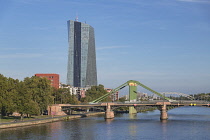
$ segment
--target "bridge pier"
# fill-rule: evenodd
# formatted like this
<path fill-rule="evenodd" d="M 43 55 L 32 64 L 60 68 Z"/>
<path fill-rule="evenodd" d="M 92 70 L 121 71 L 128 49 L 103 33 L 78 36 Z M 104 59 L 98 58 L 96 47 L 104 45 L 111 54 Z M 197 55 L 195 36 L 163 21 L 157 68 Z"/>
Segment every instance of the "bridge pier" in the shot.
<path fill-rule="evenodd" d="M 51 116 L 58 115 L 66 115 L 66 114 L 63 110 L 62 112 L 62 108 L 61 105 L 63 104 L 55 104 L 47 107 L 49 108 L 47 109 L 48 111 L 48 115 L 53 115 Z"/>
<path fill-rule="evenodd" d="M 168 118 L 167 110 L 166 105 L 167 104 L 163 104 L 160 108 L 160 120 L 167 120 Z"/>
<path fill-rule="evenodd" d="M 113 119 L 114 117 L 114 111 L 111 110 L 111 105 L 114 103 L 108 103 L 106 104 L 106 108 L 105 117 L 103 118 L 108 119 Z"/>
<path fill-rule="evenodd" d="M 167 105 L 171 105 L 171 103 L 169 102 L 159 102 L 155 103 L 160 106 L 158 108 L 160 111 L 160 120 L 167 120 L 168 118 L 167 109 Z"/>
<path fill-rule="evenodd" d="M 134 82 L 129 82 L 128 86 L 129 84 L 129 101 L 132 102 L 136 102 L 137 98 L 137 84 Z M 129 106 L 129 114 L 136 114 L 137 112 L 135 108 L 134 109 L 135 104 L 134 106 Z"/>
<path fill-rule="evenodd" d="M 136 114 L 137 112 L 137 110 L 132 106 L 130 106 L 129 109 L 129 114 Z"/>

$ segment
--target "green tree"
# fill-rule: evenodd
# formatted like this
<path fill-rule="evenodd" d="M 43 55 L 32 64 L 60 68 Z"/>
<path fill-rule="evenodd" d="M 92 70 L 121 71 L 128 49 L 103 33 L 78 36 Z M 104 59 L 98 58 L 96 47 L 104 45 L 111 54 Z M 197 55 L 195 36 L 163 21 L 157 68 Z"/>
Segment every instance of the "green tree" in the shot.
<path fill-rule="evenodd" d="M 86 97 L 81 99 L 82 102 L 90 102 L 104 95 L 105 94 L 107 94 L 107 92 L 104 88 L 104 86 L 100 84 L 101 85 L 96 86 L 92 86 L 91 88 L 87 90 L 85 95 Z M 108 97 L 105 99 L 101 101 L 104 102 L 109 102 L 112 100 L 110 99 L 112 98 Z"/>
<path fill-rule="evenodd" d="M 119 100 L 119 102 L 125 102 L 126 101 L 126 97 L 120 97 Z"/>
<path fill-rule="evenodd" d="M 20 113 L 21 115 L 21 119 L 25 113 L 26 115 L 27 113 L 27 116 L 35 115 L 39 115 L 40 113 L 40 108 L 38 104 L 39 103 L 34 102 L 33 99 L 32 95 L 28 90 L 24 82 L 20 82 L 17 89 L 18 93 L 17 99 L 16 100 L 16 104 L 17 106 L 16 111 Z"/>
<path fill-rule="evenodd" d="M 0 75 L 0 113 L 4 116 L 8 114 L 16 111 L 23 115 L 23 114 L 34 115 L 42 114 L 44 110 L 46 110 L 48 105 L 53 103 L 52 89 L 49 79 L 32 76 L 31 78 L 27 77 L 22 81 L 20 82 L 19 80 L 5 77 L 1 74 Z"/>
<path fill-rule="evenodd" d="M 2 115 L 4 116 L 9 114 L 10 113 L 14 112 L 16 108 L 15 99 L 16 101 L 17 93 L 16 88 L 19 82 L 19 80 L 15 80 L 11 78 L 7 78 L 0 74 L 0 110 Z"/>
<path fill-rule="evenodd" d="M 32 100 L 36 105 L 37 103 L 41 114 L 46 110 L 48 105 L 53 103 L 53 97 L 52 95 L 53 89 L 50 84 L 50 80 L 46 79 L 48 78 L 44 78 L 33 76 L 30 78 L 28 78 L 28 77 L 24 79 L 24 82 L 27 94 L 33 95 L 32 96 Z"/>
<path fill-rule="evenodd" d="M 54 103 L 57 104 L 78 104 L 79 102 L 77 98 L 76 99 L 75 95 L 71 95 L 70 92 L 69 88 L 62 88 L 58 89 L 54 89 L 53 95 L 54 97 Z"/>

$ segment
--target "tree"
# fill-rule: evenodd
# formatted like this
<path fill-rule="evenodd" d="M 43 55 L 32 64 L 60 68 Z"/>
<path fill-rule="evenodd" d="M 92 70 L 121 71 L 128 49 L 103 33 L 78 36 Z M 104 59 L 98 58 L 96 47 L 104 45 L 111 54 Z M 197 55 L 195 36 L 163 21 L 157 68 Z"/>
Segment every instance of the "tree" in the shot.
<path fill-rule="evenodd" d="M 25 89 L 26 87 L 26 92 L 31 95 L 32 95 L 32 101 L 37 104 L 38 104 L 39 109 L 41 114 L 46 110 L 48 105 L 53 103 L 53 97 L 52 95 L 53 89 L 50 84 L 50 80 L 46 79 L 48 78 L 44 78 L 33 76 L 30 78 L 28 78 L 28 77 L 24 79 Z"/>
<path fill-rule="evenodd" d="M 62 88 L 58 89 L 54 89 L 53 95 L 54 97 L 54 103 L 57 104 L 78 104 L 79 102 L 77 98 L 76 99 L 75 95 L 71 95 L 70 92 L 69 88 Z"/>
<path fill-rule="evenodd" d="M 121 97 L 119 98 L 119 102 L 125 102 L 126 101 L 126 97 L 124 96 L 125 97 Z"/>
<path fill-rule="evenodd" d="M 4 94 L 6 93 L 7 89 L 6 87 L 7 83 L 6 84 L 7 78 L 5 77 L 1 74 L 0 75 L 0 110 L 2 115 L 4 116 L 5 114 L 5 106 L 6 102 L 4 98 L 6 96 Z"/>
<path fill-rule="evenodd" d="M 33 115 L 37 115 L 41 114 L 47 109 L 48 105 L 53 103 L 52 88 L 48 79 L 32 76 L 31 78 L 27 77 L 22 81 L 20 82 L 19 80 L 5 77 L 1 74 L 0 75 L 0 113 L 4 116 L 8 114 L 16 111 L 20 113 L 22 117 L 24 115 L 22 114 Z"/>
<path fill-rule="evenodd" d="M 27 113 L 27 116 L 35 115 L 39 115 L 40 113 L 40 108 L 38 104 L 39 103 L 34 102 L 33 99 L 32 95 L 28 90 L 24 82 L 20 82 L 17 89 L 18 93 L 17 99 L 16 100 L 16 104 L 17 106 L 16 111 L 20 113 L 21 115 L 21 119 L 25 113 L 26 115 Z"/>
<path fill-rule="evenodd" d="M 82 102 L 90 102 L 108 93 L 104 88 L 104 86 L 100 84 L 99 86 L 93 86 L 89 89 L 87 90 L 85 96 L 86 94 L 86 97 L 81 99 Z M 108 97 L 105 99 L 101 101 L 104 102 L 109 102 L 112 100 L 110 99 L 112 98 Z"/>
<path fill-rule="evenodd" d="M 16 108 L 15 99 L 16 101 L 17 93 L 16 88 L 19 82 L 19 80 L 15 80 L 11 78 L 7 78 L 0 74 L 0 110 L 2 115 L 4 116 L 9 114 L 10 113 L 14 112 Z"/>

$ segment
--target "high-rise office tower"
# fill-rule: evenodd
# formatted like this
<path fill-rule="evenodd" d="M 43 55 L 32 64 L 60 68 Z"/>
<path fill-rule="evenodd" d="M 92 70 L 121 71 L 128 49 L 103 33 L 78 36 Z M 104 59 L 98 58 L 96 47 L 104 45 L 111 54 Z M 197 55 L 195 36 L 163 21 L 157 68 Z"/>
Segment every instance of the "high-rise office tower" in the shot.
<path fill-rule="evenodd" d="M 67 79 L 67 84 L 76 87 L 85 87 L 95 85 L 97 85 L 97 77 L 96 62 L 95 41 L 94 32 L 94 28 L 89 25 L 85 23 L 82 23 L 77 21 L 69 20 L 68 22 L 67 20 L 68 28 L 68 39 L 69 45 L 68 58 Z"/>

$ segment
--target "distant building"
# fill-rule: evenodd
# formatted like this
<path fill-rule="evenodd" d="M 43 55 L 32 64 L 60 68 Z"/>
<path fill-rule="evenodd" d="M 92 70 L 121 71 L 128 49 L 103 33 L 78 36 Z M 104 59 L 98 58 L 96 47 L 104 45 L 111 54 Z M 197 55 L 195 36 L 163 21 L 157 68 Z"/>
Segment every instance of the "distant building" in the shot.
<path fill-rule="evenodd" d="M 81 22 L 70 20 L 67 22 L 68 28 L 68 40 L 69 44 L 68 57 L 67 80 L 67 85 L 70 85 L 74 87 L 78 87 L 82 88 L 89 87 L 95 85 L 97 85 L 97 78 L 96 61 L 95 40 L 94 32 L 94 28 L 89 25 Z"/>
<path fill-rule="evenodd" d="M 113 100 L 111 101 L 115 101 L 119 100 L 119 91 L 116 92 L 111 95 L 110 94 L 110 98 Z M 113 89 L 106 88 L 104 89 L 108 92 L 111 92 L 112 90 Z"/>
<path fill-rule="evenodd" d="M 69 90 L 71 95 L 75 95 L 79 101 L 81 98 L 87 97 L 85 95 L 85 94 L 87 90 L 91 88 L 92 87 L 87 87 L 83 88 L 70 86 L 69 85 L 65 85 L 60 83 L 60 88 L 68 88 Z"/>
<path fill-rule="evenodd" d="M 51 86 L 57 88 L 58 90 L 59 86 L 59 74 L 35 74 L 35 76 L 40 77 L 44 77 L 51 81 Z"/>

